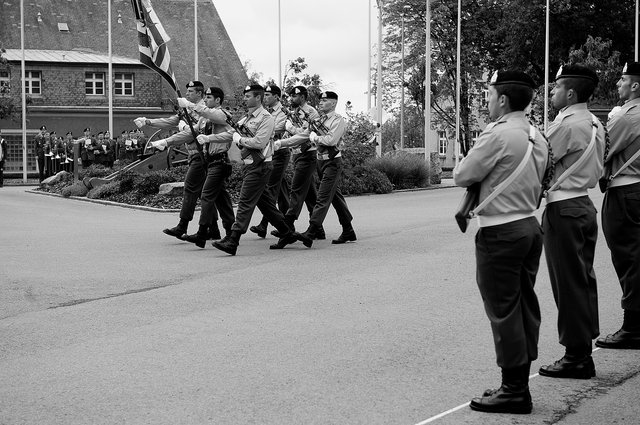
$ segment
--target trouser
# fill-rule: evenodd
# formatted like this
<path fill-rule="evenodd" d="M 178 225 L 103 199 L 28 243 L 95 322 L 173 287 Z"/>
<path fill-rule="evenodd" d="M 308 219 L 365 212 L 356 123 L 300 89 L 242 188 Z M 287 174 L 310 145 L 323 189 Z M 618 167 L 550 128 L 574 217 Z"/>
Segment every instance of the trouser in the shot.
<path fill-rule="evenodd" d="M 3 160 L 1 161 L 0 162 L 0 187 L 4 186 L 3 185 L 3 181 L 4 167 L 5 161 Z"/>
<path fill-rule="evenodd" d="M 44 156 L 38 156 L 37 159 L 38 172 L 39 176 L 39 181 L 41 182 L 46 178 L 45 175 L 45 160 Z"/>
<path fill-rule="evenodd" d="M 284 177 L 291 155 L 291 151 L 287 148 L 283 148 L 274 153 L 272 162 L 273 168 L 268 182 L 265 189 L 277 202 L 278 209 L 285 215 L 288 210 L 290 205 L 289 196 L 289 186 Z M 260 224 L 266 226 L 268 221 L 267 218 L 263 216 Z"/>
<path fill-rule="evenodd" d="M 235 219 L 231 199 L 225 185 L 225 181 L 227 177 L 227 169 L 230 165 L 223 161 L 217 161 L 208 165 L 206 178 L 201 191 L 201 210 L 199 222 L 199 226 L 208 226 L 217 221 L 216 207 L 221 216 L 224 229 L 231 229 Z"/>
<path fill-rule="evenodd" d="M 276 208 L 274 199 L 271 194 L 265 191 L 265 188 L 273 168 L 271 161 L 263 161 L 257 164 L 248 164 L 243 167 L 243 180 L 240 192 L 235 223 L 233 225 L 232 230 L 240 232 L 242 234 L 246 233 L 250 223 L 251 217 L 256 206 L 274 227 L 285 234 L 289 231 L 289 227 L 285 224 L 283 214 Z"/>
<path fill-rule="evenodd" d="M 630 185 L 620 186 L 607 189 L 603 202 L 602 213 L 602 226 L 607 244 L 611 252 L 611 256 L 622 290 L 622 296 L 621 305 L 624 310 L 640 311 L 640 182 Z"/>
<path fill-rule="evenodd" d="M 593 266 L 598 230 L 596 209 L 587 195 L 580 197 L 548 203 L 543 214 L 544 248 L 553 294 L 558 310 L 558 331 L 560 344 L 575 352 L 590 354 L 592 340 L 599 335 L 599 325 L 597 283 Z"/>
<path fill-rule="evenodd" d="M 344 229 L 351 229 L 352 216 L 347 206 L 346 201 L 339 188 L 340 179 L 343 169 L 343 161 L 341 157 L 337 157 L 333 159 L 319 161 L 319 172 L 320 182 L 317 195 L 317 201 L 310 218 L 310 224 L 316 228 L 321 227 L 328 212 L 330 206 L 332 205 L 336 211 L 340 223 Z"/>
<path fill-rule="evenodd" d="M 476 235 L 477 284 L 483 300 L 485 311 L 491 324 L 498 366 L 502 368 L 515 368 L 531 362 L 537 358 L 538 354 L 537 346 L 541 319 L 539 306 L 534 287 L 543 243 L 542 228 L 534 217 L 503 224 L 480 228 Z"/>
<path fill-rule="evenodd" d="M 298 218 L 304 204 L 306 202 L 311 212 L 316 202 L 316 193 L 315 180 L 314 176 L 317 171 L 316 151 L 308 151 L 294 156 L 294 169 L 290 194 L 290 205 L 285 215 L 293 222 Z"/>
<path fill-rule="evenodd" d="M 207 166 L 200 155 L 192 155 L 189 159 L 189 166 L 185 178 L 183 200 L 179 218 L 188 222 L 192 220 L 198 199 L 201 195 L 202 189 L 207 176 Z M 214 211 L 211 223 L 215 222 L 218 218 L 214 208 Z"/>

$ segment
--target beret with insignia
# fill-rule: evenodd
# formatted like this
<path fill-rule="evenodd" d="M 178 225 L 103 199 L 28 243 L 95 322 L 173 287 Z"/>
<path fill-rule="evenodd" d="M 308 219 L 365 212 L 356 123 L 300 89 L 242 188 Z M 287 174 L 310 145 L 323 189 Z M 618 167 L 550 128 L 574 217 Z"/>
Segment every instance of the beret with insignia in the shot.
<path fill-rule="evenodd" d="M 320 98 L 323 99 L 331 99 L 338 100 L 338 94 L 332 91 L 326 91 L 322 93 Z"/>
<path fill-rule="evenodd" d="M 186 84 L 186 88 L 199 88 L 204 90 L 204 86 L 202 82 L 198 81 L 190 81 Z"/>
<path fill-rule="evenodd" d="M 48 128 L 44 125 L 43 124 L 40 128 L 40 130 L 45 130 Z"/>
<path fill-rule="evenodd" d="M 66 133 L 67 137 L 69 135 L 72 135 L 72 132 L 70 131 Z"/>
<path fill-rule="evenodd" d="M 640 62 L 627 62 L 624 67 L 622 73 L 624 75 L 640 76 Z"/>
<path fill-rule="evenodd" d="M 278 86 L 274 85 L 269 85 L 264 88 L 265 92 L 280 96 L 281 94 L 281 90 Z"/>
<path fill-rule="evenodd" d="M 599 79 L 596 73 L 590 68 L 586 66 L 582 65 L 574 64 L 576 65 L 569 65 L 561 66 L 556 75 L 555 79 L 556 81 L 563 78 L 574 78 L 587 79 L 592 81 L 597 84 Z"/>
<path fill-rule="evenodd" d="M 85 128 L 83 131 L 86 132 L 90 132 L 91 131 L 90 127 Z"/>
<path fill-rule="evenodd" d="M 255 84 L 250 84 L 252 85 L 247 85 L 244 90 L 244 93 L 251 92 L 263 92 L 264 90 L 264 89 L 261 85 Z"/>
<path fill-rule="evenodd" d="M 534 80 L 527 74 L 521 71 L 513 70 L 500 70 L 494 72 L 489 84 L 493 86 L 503 85 L 508 84 L 521 85 L 526 86 L 533 89 L 536 87 Z"/>
<path fill-rule="evenodd" d="M 299 95 L 297 94 L 307 95 L 308 92 L 306 87 L 302 86 L 295 86 L 292 91 L 292 95 Z"/>

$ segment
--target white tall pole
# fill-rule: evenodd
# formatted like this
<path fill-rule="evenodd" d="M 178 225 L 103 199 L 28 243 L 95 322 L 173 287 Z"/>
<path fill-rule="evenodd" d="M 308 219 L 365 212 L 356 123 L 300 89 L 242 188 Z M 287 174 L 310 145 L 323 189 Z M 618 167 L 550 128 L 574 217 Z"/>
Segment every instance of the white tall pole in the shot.
<path fill-rule="evenodd" d="M 371 44 L 372 40 L 371 35 L 371 21 L 372 15 L 371 17 L 372 4 L 370 0 L 368 2 L 369 9 L 368 7 L 368 33 L 367 56 L 368 60 L 367 73 L 368 88 L 367 89 L 367 114 L 371 109 L 371 91 L 372 87 L 371 74 Z"/>
<path fill-rule="evenodd" d="M 194 0 L 194 79 L 199 81 L 199 75 L 198 68 L 199 70 L 198 55 L 198 17 L 197 0 Z"/>
<path fill-rule="evenodd" d="M 282 52 L 281 29 L 281 0 L 278 0 L 278 80 L 279 84 L 283 84 L 282 77 Z M 284 87 L 281 88 L 284 90 Z"/>
<path fill-rule="evenodd" d="M 378 46 L 377 69 L 377 87 L 376 92 L 377 122 L 380 127 L 377 134 L 377 140 L 376 153 L 378 157 L 382 157 L 382 112 L 383 108 L 382 103 L 382 24 L 382 0 L 377 0 L 378 10 Z"/>
<path fill-rule="evenodd" d="M 550 34 L 549 22 L 550 12 L 550 1 L 546 0 L 546 21 L 545 26 L 546 30 L 545 39 L 545 65 L 544 96 L 544 132 L 546 133 L 548 129 L 548 108 L 549 100 L 548 98 L 549 76 Z"/>
<path fill-rule="evenodd" d="M 424 120 L 425 118 L 424 133 L 425 161 L 429 175 L 431 174 L 430 154 L 431 149 L 430 142 L 431 120 L 431 46 L 430 39 L 431 23 L 430 0 L 426 0 L 426 11 L 425 15 L 426 19 L 425 42 L 426 46 L 425 59 L 425 80 L 424 84 L 425 88 L 425 99 Z"/>
<path fill-rule="evenodd" d="M 634 46 L 635 56 L 636 63 L 639 59 L 639 54 L 638 50 L 639 44 L 639 20 L 638 22 L 639 16 L 639 4 L 638 0 L 636 0 L 635 5 L 635 42 Z"/>
<path fill-rule="evenodd" d="M 404 149 L 404 101 L 405 103 L 404 94 L 404 24 L 404 20 L 405 14 L 403 9 L 402 13 L 401 36 L 401 94 L 400 117 L 400 150 Z"/>
<path fill-rule="evenodd" d="M 24 0 L 20 0 L 21 31 L 21 71 L 22 89 L 21 93 L 22 111 L 22 144 L 23 182 L 27 183 L 27 148 L 26 125 L 26 82 L 25 59 L 25 53 L 24 42 L 25 34 L 24 29 L 25 25 L 24 18 Z"/>
<path fill-rule="evenodd" d="M 458 0 L 457 23 L 457 37 L 456 76 L 456 99 L 455 103 L 456 125 L 455 131 L 454 160 L 455 165 L 457 166 L 459 161 L 460 135 L 460 113 L 461 91 L 461 0 Z"/>
<path fill-rule="evenodd" d="M 108 2 L 108 71 L 108 126 L 110 137 L 114 137 L 113 126 L 113 77 L 112 52 L 112 17 L 111 13 L 112 5 L 112 1 L 110 0 Z"/>

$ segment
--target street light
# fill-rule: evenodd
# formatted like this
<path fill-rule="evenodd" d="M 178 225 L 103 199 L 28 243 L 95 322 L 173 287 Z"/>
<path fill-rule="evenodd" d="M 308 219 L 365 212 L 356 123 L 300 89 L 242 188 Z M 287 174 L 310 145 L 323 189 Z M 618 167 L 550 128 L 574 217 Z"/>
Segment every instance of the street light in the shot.
<path fill-rule="evenodd" d="M 401 98 L 400 121 L 400 149 L 402 150 L 404 147 L 404 112 L 405 102 L 404 95 L 405 91 L 404 64 L 404 35 L 405 13 L 412 7 L 409 5 L 404 5 L 401 16 L 402 20 L 401 31 Z"/>
<path fill-rule="evenodd" d="M 377 122 L 380 127 L 377 134 L 377 142 L 376 151 L 378 157 L 382 157 L 382 79 L 382 0 L 376 0 L 378 9 L 378 47 L 377 70 L 376 101 Z"/>

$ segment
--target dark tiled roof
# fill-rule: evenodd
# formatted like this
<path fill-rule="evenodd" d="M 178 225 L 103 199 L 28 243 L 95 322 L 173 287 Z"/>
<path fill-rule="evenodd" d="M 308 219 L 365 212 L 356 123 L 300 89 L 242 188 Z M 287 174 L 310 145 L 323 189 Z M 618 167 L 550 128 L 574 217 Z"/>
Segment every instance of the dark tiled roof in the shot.
<path fill-rule="evenodd" d="M 107 24 L 107 0 L 38 0 L 38 2 L 25 1 L 25 48 L 43 50 L 76 50 L 106 55 L 108 51 Z M 239 87 L 246 85 L 247 77 L 236 51 L 212 2 L 208 0 L 198 0 L 198 11 L 199 79 L 206 85 L 216 85 L 222 87 L 229 95 Z M 194 34 L 193 25 L 194 15 L 193 0 L 154 0 L 153 6 L 171 40 L 168 45 L 172 58 L 172 64 L 178 83 L 182 87 L 194 77 Z M 112 49 L 114 55 L 138 59 L 136 23 L 130 0 L 112 0 Z M 0 0 L 0 47 L 20 49 L 20 0 Z M 70 32 L 58 31 L 58 23 L 67 23 Z M 42 22 L 36 21 L 40 12 Z M 123 23 L 117 23 L 119 14 Z"/>

